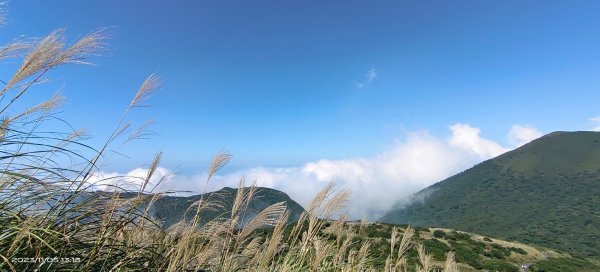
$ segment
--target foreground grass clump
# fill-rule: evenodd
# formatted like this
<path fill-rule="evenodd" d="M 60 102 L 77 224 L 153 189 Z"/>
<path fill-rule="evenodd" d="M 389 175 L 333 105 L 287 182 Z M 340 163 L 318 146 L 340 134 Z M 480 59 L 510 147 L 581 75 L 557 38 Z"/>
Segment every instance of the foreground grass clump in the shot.
<path fill-rule="evenodd" d="M 289 213 L 284 203 L 276 203 L 259 212 L 248 223 L 241 220 L 256 191 L 255 187 L 245 189 L 242 181 L 226 218 L 217 219 L 201 224 L 203 213 L 222 206 L 218 197 L 197 200 L 185 214 L 193 214 L 191 220 L 183 220 L 167 228 L 152 216 L 151 210 L 154 203 L 166 194 L 153 192 L 162 178 L 153 177 L 161 159 L 161 152 L 152 160 L 146 177 L 117 177 L 103 180 L 97 176 L 111 146 L 120 144 L 144 135 L 143 128 L 131 132 L 131 125 L 127 120 L 128 113 L 139 106 L 158 87 L 158 79 L 152 75 L 144 81 L 104 145 L 96 149 L 82 143 L 80 131 L 48 132 L 41 129 L 48 123 L 57 120 L 54 111 L 64 99 L 57 95 L 37 105 L 25 107 L 19 104 L 25 94 L 42 82 L 47 73 L 59 66 L 71 63 L 87 63 L 87 57 L 95 54 L 102 48 L 103 32 L 94 32 L 67 46 L 62 30 L 35 41 L 14 41 L 0 49 L 0 60 L 22 58 L 22 63 L 10 78 L 3 79 L 4 85 L 0 92 L 0 183 L 0 271 L 381 271 L 457 271 L 452 252 L 447 252 L 445 262 L 434 262 L 422 244 L 413 239 L 414 229 L 393 229 L 387 245 L 389 252 L 383 263 L 376 264 L 369 251 L 372 243 L 358 239 L 354 228 L 346 224 L 343 216 L 333 221 L 334 215 L 339 214 L 350 195 L 345 191 L 335 193 L 331 184 L 317 195 L 295 225 L 288 226 Z M 210 169 L 207 181 L 230 160 L 230 154 L 216 154 Z M 414 262 L 409 265 L 406 253 L 415 250 Z M 320 236 L 325 228 L 336 236 Z"/>

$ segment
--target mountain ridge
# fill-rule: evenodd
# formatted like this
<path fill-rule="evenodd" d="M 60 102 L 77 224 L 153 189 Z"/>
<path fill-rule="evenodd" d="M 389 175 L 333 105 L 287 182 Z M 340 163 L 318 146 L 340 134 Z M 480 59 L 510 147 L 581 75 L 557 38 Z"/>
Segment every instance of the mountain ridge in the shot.
<path fill-rule="evenodd" d="M 193 215 L 192 211 L 185 212 L 192 204 L 197 202 L 204 197 L 204 200 L 209 201 L 216 197 L 221 207 L 202 211 L 200 224 L 203 224 L 217 218 L 229 218 L 232 204 L 238 191 L 238 188 L 224 187 L 219 190 L 203 194 L 183 197 L 184 196 L 164 196 L 158 199 L 151 208 L 154 217 L 163 222 L 163 227 L 168 227 L 180 221 L 181 219 L 190 220 Z M 279 202 L 285 202 L 287 208 L 290 212 L 288 223 L 295 222 L 305 210 L 302 206 L 292 199 L 284 192 L 278 190 L 265 187 L 256 187 L 256 191 L 241 219 L 242 222 L 246 222 L 255 216 L 256 214 L 269 206 Z M 250 187 L 244 187 L 243 191 L 250 190 Z"/>
<path fill-rule="evenodd" d="M 416 195 L 427 195 L 422 202 L 417 201 L 389 212 L 381 218 L 381 222 L 427 226 L 446 227 L 555 248 L 571 253 L 592 257 L 600 257 L 600 213 L 596 207 L 600 207 L 600 132 L 577 131 L 579 132 L 555 132 L 548 134 L 514 150 L 478 164 L 469 169 L 450 177 L 420 191 Z"/>

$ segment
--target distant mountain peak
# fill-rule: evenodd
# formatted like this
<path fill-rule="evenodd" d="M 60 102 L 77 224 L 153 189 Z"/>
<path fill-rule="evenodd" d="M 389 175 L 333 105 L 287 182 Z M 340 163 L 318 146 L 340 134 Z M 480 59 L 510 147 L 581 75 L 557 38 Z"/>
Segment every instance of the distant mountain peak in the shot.
<path fill-rule="evenodd" d="M 548 134 L 516 149 L 479 164 L 465 171 L 426 188 L 421 192 L 430 192 L 425 199 L 388 212 L 382 219 L 383 222 L 398 223 L 408 223 L 413 225 L 446 227 L 485 234 L 558 248 L 571 253 L 600 257 L 600 210 L 600 132 L 586 131 L 557 131 Z"/>
<path fill-rule="evenodd" d="M 168 196 L 159 198 L 153 206 L 153 213 L 155 217 L 164 222 L 164 226 L 167 227 L 184 219 L 189 220 L 192 216 L 185 213 L 189 206 L 202 198 L 209 201 L 217 198 L 220 203 L 224 205 L 223 209 L 215 210 L 205 211 L 201 217 L 202 222 L 206 222 L 220 217 L 224 218 L 230 216 L 231 206 L 238 191 L 238 188 L 224 187 L 222 189 L 204 194 L 185 197 Z M 247 208 L 246 216 L 253 216 L 267 207 L 280 202 L 284 202 L 290 212 L 288 222 L 295 222 L 305 209 L 283 192 L 275 189 L 263 187 L 256 187 L 255 193 Z M 244 192 L 252 187 L 244 187 Z M 246 221 L 251 218 L 242 218 L 242 221 Z"/>

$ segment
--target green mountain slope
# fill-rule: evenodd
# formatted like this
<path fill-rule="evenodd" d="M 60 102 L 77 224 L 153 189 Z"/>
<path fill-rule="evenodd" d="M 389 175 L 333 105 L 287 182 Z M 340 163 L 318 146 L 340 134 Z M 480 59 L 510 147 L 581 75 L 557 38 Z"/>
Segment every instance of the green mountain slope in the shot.
<path fill-rule="evenodd" d="M 600 132 L 554 132 L 517 149 L 477 165 L 472 168 L 429 187 L 418 193 L 424 196 L 424 201 L 416 201 L 407 206 L 391 211 L 383 217 L 380 221 L 394 223 L 406 223 L 422 226 L 436 226 L 457 229 L 555 248 L 577 255 L 591 257 L 600 257 Z"/>
<path fill-rule="evenodd" d="M 183 218 L 189 220 L 193 217 L 195 210 L 191 209 L 186 213 L 190 205 L 202 199 L 202 194 L 188 197 L 166 196 L 157 200 L 152 207 L 153 216 L 163 222 L 166 228 L 178 222 Z M 280 191 L 273 189 L 260 187 L 256 190 L 254 198 L 250 202 L 241 221 L 246 222 L 255 216 L 256 214 L 269 206 L 279 202 L 284 202 L 290 211 L 289 222 L 296 222 L 304 210 L 298 203 L 293 200 L 286 194 Z M 218 191 L 207 193 L 204 196 L 204 200 L 211 201 L 217 201 L 221 207 L 215 209 L 203 210 L 201 214 L 201 224 L 219 217 L 229 218 L 232 204 L 237 194 L 237 189 L 226 187 Z"/>

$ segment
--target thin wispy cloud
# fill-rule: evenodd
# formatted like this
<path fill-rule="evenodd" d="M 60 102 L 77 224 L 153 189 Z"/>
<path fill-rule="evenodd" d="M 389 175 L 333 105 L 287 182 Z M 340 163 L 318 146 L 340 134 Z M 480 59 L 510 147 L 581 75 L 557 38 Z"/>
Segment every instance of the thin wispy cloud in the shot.
<path fill-rule="evenodd" d="M 364 78 L 362 81 L 358 82 L 354 82 L 355 86 L 358 88 L 362 88 L 372 83 L 373 81 L 377 76 L 378 75 L 376 70 L 375 68 L 371 68 L 365 73 Z"/>

